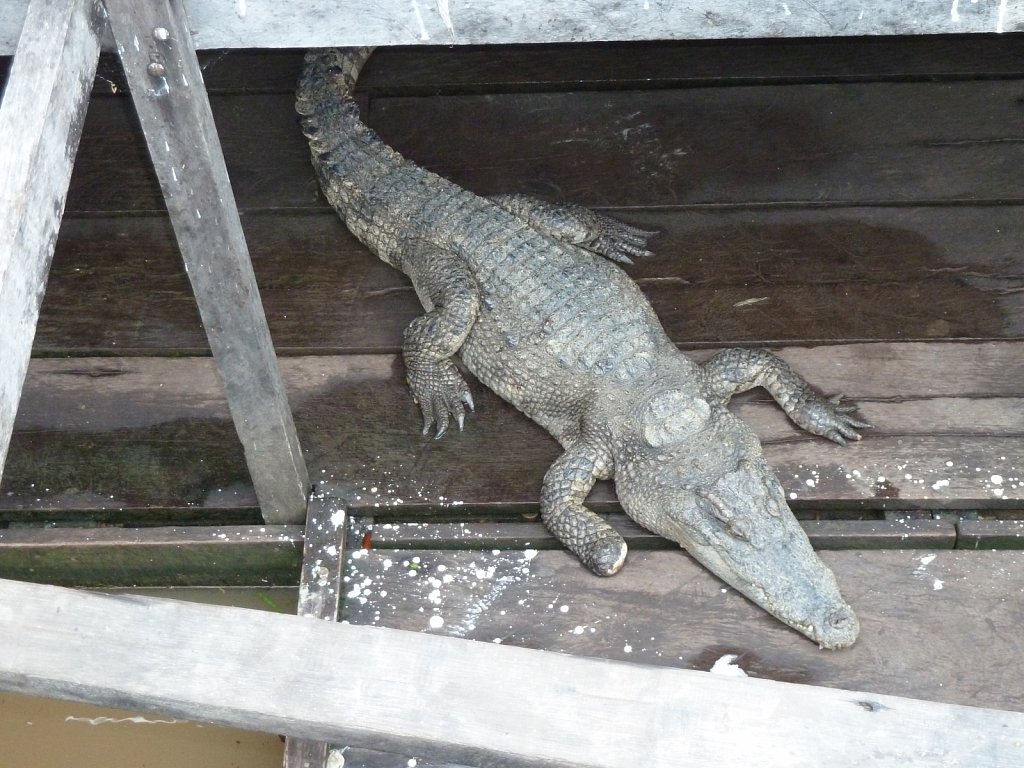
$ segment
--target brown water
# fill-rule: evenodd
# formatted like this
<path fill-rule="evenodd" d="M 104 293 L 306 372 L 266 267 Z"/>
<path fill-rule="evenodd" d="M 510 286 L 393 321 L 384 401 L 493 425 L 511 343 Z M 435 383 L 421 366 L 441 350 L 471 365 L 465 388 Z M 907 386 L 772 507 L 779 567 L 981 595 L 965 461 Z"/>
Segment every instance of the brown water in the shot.
<path fill-rule="evenodd" d="M 0 768 L 236 768 L 281 768 L 283 756 L 283 743 L 277 735 L 248 732 L 135 713 L 64 702 L 0 693 Z M 123 591 L 206 603 L 295 612 L 296 589 L 149 589 Z"/>

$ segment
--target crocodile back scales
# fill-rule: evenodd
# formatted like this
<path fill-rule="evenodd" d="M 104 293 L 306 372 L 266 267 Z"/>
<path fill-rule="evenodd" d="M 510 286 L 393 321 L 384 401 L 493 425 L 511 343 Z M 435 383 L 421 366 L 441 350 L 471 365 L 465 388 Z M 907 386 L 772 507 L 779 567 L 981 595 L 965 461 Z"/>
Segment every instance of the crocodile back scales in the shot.
<path fill-rule="evenodd" d="M 633 380 L 650 370 L 660 351 L 671 345 L 651 307 L 633 281 L 611 262 L 582 248 L 557 241 L 494 204 L 410 162 L 386 144 L 361 121 L 351 91 L 371 49 L 329 49 L 308 53 L 296 100 L 324 194 L 353 233 L 383 260 L 400 268 L 404 258 L 415 258 L 416 245 L 425 242 L 456 255 L 469 269 L 480 292 L 480 313 L 460 352 L 464 364 L 484 384 L 564 441 L 573 438 L 583 410 L 601 387 Z"/>

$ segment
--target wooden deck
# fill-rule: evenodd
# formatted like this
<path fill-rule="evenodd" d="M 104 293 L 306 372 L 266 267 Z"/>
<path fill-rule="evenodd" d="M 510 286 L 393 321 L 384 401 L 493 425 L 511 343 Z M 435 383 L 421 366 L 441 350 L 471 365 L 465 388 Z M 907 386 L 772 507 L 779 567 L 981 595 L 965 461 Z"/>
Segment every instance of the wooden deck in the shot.
<path fill-rule="evenodd" d="M 611 486 L 598 486 L 591 500 L 626 532 L 634 550 L 622 576 L 598 581 L 557 548 L 536 519 L 540 478 L 559 450 L 551 437 L 476 384 L 477 409 L 462 434 L 423 440 L 398 355 L 403 327 L 420 309 L 404 278 L 372 257 L 347 232 L 320 197 L 291 103 L 301 55 L 292 51 L 204 53 L 204 76 L 309 473 L 350 502 L 352 556 L 345 619 L 525 646 L 705 670 L 729 654 L 749 675 L 1020 710 L 1024 564 L 1024 135 L 1021 125 L 1024 35 L 998 37 L 663 43 L 383 50 L 373 57 L 362 82 L 367 122 L 405 155 L 481 194 L 520 191 L 589 204 L 658 231 L 655 257 L 630 268 L 678 344 L 699 358 L 732 343 L 775 347 L 818 387 L 852 397 L 875 427 L 861 443 L 844 449 L 796 432 L 764 395 L 737 397 L 736 409 L 755 426 L 813 540 L 827 555 L 865 627 L 854 650 L 824 654 L 621 516 Z M 288 584 L 298 580 L 302 527 L 262 525 L 246 464 L 118 63 L 104 56 L 98 70 L 0 494 L 0 576 L 72 584 Z M 405 765 L 404 758 L 349 754 L 346 765 Z"/>

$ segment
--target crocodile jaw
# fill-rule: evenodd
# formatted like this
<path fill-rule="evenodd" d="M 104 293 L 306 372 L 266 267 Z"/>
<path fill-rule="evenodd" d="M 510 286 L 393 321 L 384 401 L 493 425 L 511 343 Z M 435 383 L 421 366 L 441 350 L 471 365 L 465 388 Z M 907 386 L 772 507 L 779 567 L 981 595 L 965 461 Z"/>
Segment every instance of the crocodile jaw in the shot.
<path fill-rule="evenodd" d="M 617 490 L 627 513 L 645 527 L 678 543 L 711 572 L 772 615 L 825 648 L 836 649 L 852 646 L 859 632 L 859 621 L 840 593 L 835 576 L 814 551 L 806 535 L 786 503 L 782 487 L 763 461 L 742 461 L 735 469 L 704 485 L 672 488 L 643 478 L 644 472 L 628 471 L 616 475 Z"/>

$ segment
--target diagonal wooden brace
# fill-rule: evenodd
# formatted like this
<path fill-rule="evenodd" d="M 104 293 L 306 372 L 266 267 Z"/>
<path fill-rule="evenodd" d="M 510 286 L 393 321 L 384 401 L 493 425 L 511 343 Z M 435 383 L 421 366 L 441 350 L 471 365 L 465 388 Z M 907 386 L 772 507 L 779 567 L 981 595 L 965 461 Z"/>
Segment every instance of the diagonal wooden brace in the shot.
<path fill-rule="evenodd" d="M 0 474 L 4 465 L 30 356 L 39 313 L 99 55 L 100 35 L 105 26 L 102 9 L 95 0 L 32 0 L 27 12 L 0 111 Z"/>
<path fill-rule="evenodd" d="M 196 54 L 180 0 L 105 0 L 113 34 L 201 315 L 265 520 L 269 523 L 299 522 L 305 519 L 308 477 L 280 373 Z"/>

